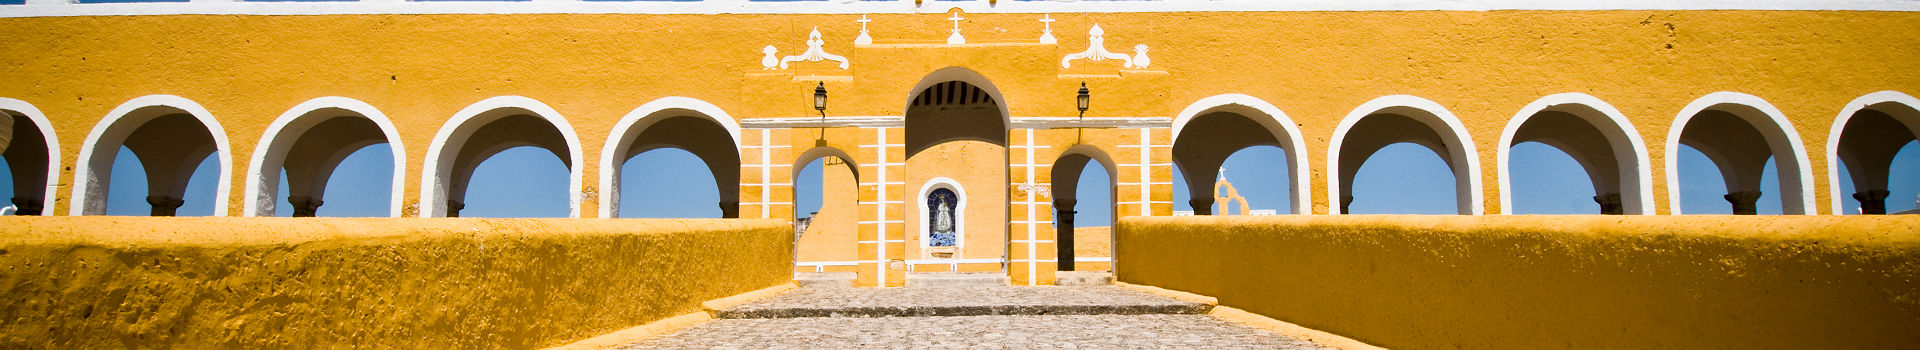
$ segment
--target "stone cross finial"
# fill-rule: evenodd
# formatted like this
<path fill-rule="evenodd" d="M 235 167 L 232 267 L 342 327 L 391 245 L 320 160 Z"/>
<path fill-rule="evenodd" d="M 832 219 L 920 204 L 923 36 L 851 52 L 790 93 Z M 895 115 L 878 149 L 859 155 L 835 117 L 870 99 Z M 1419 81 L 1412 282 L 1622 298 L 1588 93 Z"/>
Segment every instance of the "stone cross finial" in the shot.
<path fill-rule="evenodd" d="M 868 31 L 867 24 L 872 21 L 866 17 L 868 16 L 863 13 L 861 19 L 857 20 L 861 25 L 861 30 L 857 38 L 855 39 L 854 44 L 861 45 L 872 44 L 873 40 Z"/>
<path fill-rule="evenodd" d="M 952 45 L 966 44 L 965 38 L 961 35 L 960 21 L 965 19 L 960 16 L 960 12 L 956 9 L 948 20 L 953 21 L 952 33 L 947 40 L 947 44 Z"/>
<path fill-rule="evenodd" d="M 1043 44 L 1053 44 L 1057 43 L 1057 39 L 1053 34 L 1051 30 L 1051 23 L 1057 21 L 1050 18 L 1050 14 L 1045 14 L 1042 19 L 1037 20 L 1045 25 L 1041 36 L 1038 41 Z"/>

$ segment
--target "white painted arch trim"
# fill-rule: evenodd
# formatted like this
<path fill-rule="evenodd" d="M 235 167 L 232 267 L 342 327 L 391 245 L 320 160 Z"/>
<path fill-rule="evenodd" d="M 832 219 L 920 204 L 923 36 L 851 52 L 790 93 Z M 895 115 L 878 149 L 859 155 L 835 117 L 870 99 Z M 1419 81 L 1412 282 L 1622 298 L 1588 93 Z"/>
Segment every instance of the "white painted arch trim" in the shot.
<path fill-rule="evenodd" d="M 1840 169 L 1841 163 L 1837 152 L 1844 127 L 1855 114 L 1872 106 L 1884 104 L 1900 104 L 1909 109 L 1920 110 L 1920 99 L 1898 91 L 1879 91 L 1867 94 L 1852 101 L 1845 106 L 1832 124 L 1825 150 L 1829 198 L 1829 214 L 1838 215 L 1844 212 L 1844 199 L 1851 194 L 1843 193 L 1840 187 Z M 1913 118 L 1902 118 L 1903 114 L 1887 113 L 1909 128 L 1916 135 L 1920 135 L 1920 121 Z"/>
<path fill-rule="evenodd" d="M 1262 125 L 1281 143 L 1289 158 L 1291 208 L 1294 214 L 1311 214 L 1312 207 L 1311 170 L 1304 140 L 1294 121 L 1280 109 L 1261 99 L 1243 94 L 1223 94 L 1203 98 L 1191 104 L 1180 112 L 1172 122 L 1172 131 L 1176 144 L 1185 127 L 1193 118 L 1215 112 L 1232 112 L 1248 118 Z"/>
<path fill-rule="evenodd" d="M 9 98 L 0 98 L 0 110 L 4 110 L 18 113 L 27 117 L 44 137 L 46 144 L 48 163 L 46 167 L 46 183 L 43 190 L 42 215 L 51 215 L 58 195 L 58 187 L 60 171 L 63 158 L 57 134 L 51 122 L 45 117 L 44 113 L 31 104 L 21 100 Z M 19 125 L 15 125 L 14 130 L 21 129 Z"/>
<path fill-rule="evenodd" d="M 736 151 L 741 148 L 741 124 L 718 106 L 695 98 L 672 96 L 660 98 L 646 103 L 627 113 L 615 126 L 601 153 L 600 176 L 599 218 L 617 218 L 620 192 L 617 180 L 620 175 L 620 167 L 625 158 L 620 152 L 631 146 L 635 138 L 654 124 L 669 118 L 685 116 L 702 117 L 714 122 L 726 130 Z M 667 113 L 681 111 L 688 113 Z"/>
<path fill-rule="evenodd" d="M 518 114 L 490 115 L 484 119 L 478 118 L 500 109 L 521 109 L 537 117 L 545 119 L 561 133 L 568 147 L 569 161 L 569 202 L 571 218 L 579 218 L 582 201 L 583 153 L 576 133 L 570 123 L 555 110 L 545 104 L 531 98 L 519 96 L 499 96 L 486 99 L 465 107 L 445 123 L 429 146 L 421 180 L 422 192 L 418 205 L 420 218 L 445 217 L 445 203 L 449 192 L 451 168 L 459 150 L 471 135 L 481 127 L 497 119 Z"/>
<path fill-rule="evenodd" d="M 929 248 L 930 234 L 929 223 L 931 219 L 931 213 L 924 207 L 927 196 L 935 189 L 946 188 L 954 192 L 958 198 L 954 211 L 955 221 L 955 240 L 956 258 L 964 254 L 967 234 L 965 230 L 967 220 L 965 214 L 969 195 L 958 181 L 947 177 L 936 177 L 924 183 L 915 198 L 907 203 L 913 207 L 919 218 L 917 231 L 919 232 L 919 246 L 924 255 Z"/>
<path fill-rule="evenodd" d="M 970 13 L 1233 12 L 1276 11 L 1412 11 L 1435 10 L 1464 11 L 1517 10 L 1799 10 L 1920 11 L 1920 3 L 1894 0 L 1708 0 L 1684 1 L 1640 0 L 1595 1 L 1510 0 L 1455 1 L 1451 0 L 1315 0 L 1293 1 L 1246 0 L 1188 1 L 1084 1 L 1066 0 L 1025 2 L 1003 1 L 996 4 L 984 1 L 940 2 L 922 6 L 906 1 L 845 1 L 789 2 L 708 1 L 690 2 L 649 1 L 621 1 L 597 2 L 570 0 L 519 2 L 449 2 L 370 0 L 318 4 L 219 0 L 172 3 L 136 3 L 80 4 L 62 0 L 26 0 L 26 5 L 0 5 L 0 17 L 210 14 L 285 15 L 391 14 L 521 14 L 525 13 L 638 14 L 849 14 L 880 13 L 941 13 L 954 6 Z"/>
<path fill-rule="evenodd" d="M 1346 137 L 1354 125 L 1366 117 L 1381 113 L 1393 113 L 1405 115 L 1433 127 L 1452 152 L 1444 157 L 1453 157 L 1453 172 L 1456 179 L 1456 201 L 1462 215 L 1484 215 L 1484 200 L 1478 155 L 1471 137 L 1460 120 L 1449 111 L 1434 101 L 1412 95 L 1391 95 L 1377 98 L 1365 103 L 1351 112 L 1343 119 L 1332 136 L 1328 149 L 1328 182 L 1329 214 L 1344 214 L 1339 206 L 1341 187 L 1339 156 Z M 1420 113 L 1406 113 L 1409 109 Z M 1458 185 L 1464 178 L 1465 186 Z"/>
<path fill-rule="evenodd" d="M 198 120 L 209 132 L 213 140 L 220 169 L 213 201 L 213 216 L 229 216 L 229 198 L 231 188 L 232 158 L 227 134 L 215 118 L 201 105 L 183 97 L 171 95 L 148 95 L 131 99 L 112 110 L 92 129 L 79 152 L 76 164 L 73 194 L 74 203 L 69 208 L 69 216 L 104 214 L 108 189 L 97 181 L 96 172 L 111 172 L 112 163 L 93 165 L 99 152 L 109 152 L 117 155 L 118 149 L 133 131 L 155 116 L 134 120 L 125 119 L 131 114 L 142 109 L 160 107 L 176 109 L 185 112 Z M 133 125 L 121 125 L 124 120 Z"/>
<path fill-rule="evenodd" d="M 910 108 L 914 99 L 931 87 L 938 84 L 951 81 L 963 82 L 974 86 L 986 92 L 996 103 L 1002 121 L 1001 125 L 1003 129 L 1011 128 L 1013 124 L 1009 107 L 1011 103 L 992 81 L 978 72 L 964 67 L 954 66 L 939 69 L 927 74 L 911 89 L 907 91 L 905 99 L 901 104 L 903 116 L 906 108 Z"/>
<path fill-rule="evenodd" d="M 381 130 L 390 148 L 393 163 L 392 173 L 389 217 L 401 217 L 405 194 L 404 189 L 407 167 L 406 154 L 402 139 L 390 119 L 376 108 L 362 101 L 338 96 L 326 96 L 312 99 L 297 105 L 281 115 L 269 126 L 256 147 L 249 164 L 245 191 L 243 216 L 272 216 L 266 211 L 270 208 L 262 204 L 263 199 L 267 203 L 277 203 L 278 198 L 262 198 L 268 190 L 263 182 L 269 175 L 277 180 L 278 174 L 266 174 L 265 165 L 270 157 L 275 157 L 275 161 L 284 162 L 285 155 L 308 129 L 334 116 L 313 115 L 320 120 L 307 121 L 301 120 L 317 110 L 332 108 L 350 111 L 375 123 Z M 299 122 L 297 130 L 287 129 Z M 284 163 L 273 170 L 284 169 Z"/>
<path fill-rule="evenodd" d="M 1619 167 L 1622 172 L 1632 172 L 1632 178 L 1622 177 L 1622 187 L 1633 187 L 1628 191 L 1623 191 L 1623 212 L 1633 215 L 1652 215 L 1656 213 L 1652 192 L 1651 164 L 1643 140 L 1631 121 L 1614 107 L 1598 98 L 1584 93 L 1561 93 L 1543 97 L 1522 108 L 1506 126 L 1497 145 L 1497 164 L 1500 207 L 1500 214 L 1510 214 L 1512 210 L 1512 198 L 1510 168 L 1510 155 L 1513 141 L 1518 129 L 1534 116 L 1550 108 L 1565 105 L 1580 105 L 1598 112 L 1606 118 L 1599 121 L 1586 115 L 1574 114 L 1596 127 L 1606 138 L 1616 157 L 1631 152 L 1634 167 Z"/>
<path fill-rule="evenodd" d="M 1664 162 L 1669 213 L 1673 215 L 1681 215 L 1678 163 L 1679 141 L 1683 130 L 1692 117 L 1709 109 L 1725 105 L 1743 106 L 1759 111 L 1765 118 L 1733 112 L 1758 130 L 1772 149 L 1777 170 L 1786 175 L 1795 175 L 1796 179 L 1779 178 L 1782 189 L 1782 213 L 1789 215 L 1811 215 L 1816 213 L 1810 162 L 1802 141 L 1794 127 L 1781 111 L 1759 97 L 1742 93 L 1721 91 L 1710 93 L 1693 101 L 1680 112 L 1672 123 L 1665 142 Z M 1796 164 L 1783 164 L 1782 159 L 1792 159 Z M 1792 158 L 1782 157 L 1782 153 L 1792 154 Z M 1785 171 L 1788 166 L 1792 166 L 1792 172 Z"/>

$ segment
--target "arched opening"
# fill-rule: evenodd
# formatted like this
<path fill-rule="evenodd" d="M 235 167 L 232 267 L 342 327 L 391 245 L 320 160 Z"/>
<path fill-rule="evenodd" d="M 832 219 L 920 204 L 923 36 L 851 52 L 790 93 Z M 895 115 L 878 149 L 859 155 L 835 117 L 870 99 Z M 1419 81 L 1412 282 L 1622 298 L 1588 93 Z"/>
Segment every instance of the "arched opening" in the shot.
<path fill-rule="evenodd" d="M 397 217 L 401 214 L 393 204 L 401 199 L 388 187 L 395 184 L 393 178 L 403 175 L 395 171 L 394 153 L 387 142 L 367 146 L 353 152 L 337 163 L 332 173 L 342 176 L 329 176 L 324 186 L 335 191 L 326 197 L 326 205 L 313 212 L 315 217 Z M 286 173 L 281 171 L 276 193 L 292 193 Z M 293 198 L 282 195 L 275 205 L 281 208 L 294 208 Z M 274 216 L 293 217 L 295 210 L 278 210 Z M 552 208 L 565 208 L 564 199 Z M 563 174 L 559 179 L 563 187 L 565 179 Z"/>
<path fill-rule="evenodd" d="M 1362 185 L 1355 178 L 1372 158 L 1379 157 L 1393 163 L 1418 163 L 1420 158 L 1389 145 L 1406 143 L 1422 147 L 1438 157 L 1450 174 L 1454 197 L 1454 212 L 1463 215 L 1477 215 L 1482 213 L 1481 196 L 1477 160 L 1472 142 L 1457 118 L 1434 102 L 1411 96 L 1389 96 L 1373 100 L 1351 113 L 1337 129 L 1329 149 L 1330 168 L 1336 169 L 1338 176 L 1329 181 L 1329 191 L 1337 201 L 1334 213 L 1353 213 L 1354 202 L 1363 202 L 1362 208 L 1374 208 L 1368 201 L 1403 203 L 1420 198 L 1408 194 L 1417 188 L 1405 186 L 1438 180 L 1437 174 L 1398 170 L 1408 164 L 1391 164 L 1395 171 L 1379 174 L 1388 177 L 1381 183 L 1392 183 L 1403 187 L 1374 189 L 1357 192 L 1371 194 L 1368 198 L 1358 198 L 1355 187 Z M 1397 213 L 1414 213 L 1426 211 L 1411 207 L 1381 207 L 1387 211 Z"/>
<path fill-rule="evenodd" d="M 720 202 L 720 195 L 715 189 L 720 186 L 712 176 L 711 165 L 706 163 L 697 155 L 684 149 L 668 147 L 658 147 L 641 151 L 626 160 L 621 166 L 620 180 L 623 184 L 618 193 L 621 198 L 616 213 L 622 218 L 726 218 L 723 207 L 703 204 Z"/>
<path fill-rule="evenodd" d="M 796 229 L 795 262 L 801 272 L 855 273 L 857 265 L 853 262 L 859 260 L 859 167 L 845 151 L 823 146 L 802 153 L 794 167 L 793 205 Z"/>
<path fill-rule="evenodd" d="M 340 97 L 323 97 L 306 102 L 290 110 L 274 122 L 263 137 L 251 162 L 247 193 L 247 214 L 251 216 L 283 216 L 304 217 L 321 216 L 328 189 L 354 198 L 346 200 L 363 206 L 366 200 L 358 197 L 377 196 L 378 216 L 399 217 L 402 211 L 400 197 L 406 156 L 398 141 L 397 132 L 383 114 L 365 103 Z M 342 215 L 365 216 L 370 210 L 362 208 L 330 209 L 327 216 Z M 387 164 L 364 164 L 373 157 L 383 158 Z M 376 148 L 387 154 L 381 157 L 363 151 Z M 334 177 L 337 173 L 352 178 L 335 184 Z M 336 208 L 346 202 L 335 200 Z"/>
<path fill-rule="evenodd" d="M 513 150 L 520 147 L 533 147 L 550 154 L 567 170 L 567 189 L 562 196 L 568 200 L 568 217 L 578 217 L 580 196 L 580 178 L 578 141 L 568 123 L 549 107 L 524 97 L 507 96 L 488 99 L 463 109 L 442 128 L 430 148 L 423 186 L 425 190 L 420 205 L 422 217 L 461 217 L 471 191 L 478 190 L 484 198 L 501 198 L 501 212 L 489 211 L 488 216 L 526 217 L 553 215 L 537 212 L 541 209 L 512 203 L 519 200 L 506 195 L 528 188 L 555 187 L 503 182 L 496 188 L 490 180 L 487 187 L 475 187 L 476 170 L 496 156 L 512 150 L 511 164 L 499 163 L 489 167 L 485 176 L 492 177 L 494 173 L 538 172 L 541 158 L 524 153 L 531 150 Z"/>
<path fill-rule="evenodd" d="M 58 169 L 52 161 L 60 159 L 57 137 L 52 131 L 51 124 L 36 108 L 19 100 L 0 98 L 0 131 L 0 164 L 4 164 L 4 174 L 8 183 L 0 186 L 0 198 L 8 198 L 11 205 L 15 208 L 11 215 L 36 216 L 45 214 L 45 206 L 53 201 L 55 184 L 48 180 L 58 178 Z"/>
<path fill-rule="evenodd" d="M 1007 120 L 1003 101 L 991 83 L 971 70 L 955 67 L 932 72 L 912 90 L 905 113 L 906 184 L 917 190 L 917 197 L 906 198 L 905 204 L 917 214 L 905 215 L 908 231 L 924 233 L 907 237 L 907 259 L 994 259 L 993 265 L 1003 264 L 1008 246 L 1008 205 L 1010 196 L 1008 183 Z M 953 242 L 947 246 L 942 229 L 950 229 Z"/>
<path fill-rule="evenodd" d="M 1829 170 L 1833 214 L 1885 214 L 1910 210 L 1920 203 L 1920 198 L 1909 204 L 1906 198 L 1916 198 L 1914 183 L 1920 176 L 1920 143 L 1915 141 L 1920 131 L 1920 99 L 1897 92 L 1883 91 L 1866 95 L 1852 102 L 1836 120 L 1829 138 Z"/>
<path fill-rule="evenodd" d="M 1503 134 L 1498 157 L 1502 213 L 1543 214 L 1652 214 L 1645 153 L 1636 131 L 1616 109 L 1589 95 L 1574 93 L 1550 95 L 1525 107 L 1508 125 Z M 1576 190 L 1581 188 L 1593 188 L 1592 193 Z"/>
<path fill-rule="evenodd" d="M 1114 162 L 1108 154 L 1091 145 L 1077 145 L 1070 148 L 1052 164 L 1050 177 L 1052 204 L 1056 212 L 1054 217 L 1057 271 L 1111 271 L 1112 253 L 1111 224 L 1116 203 L 1113 199 L 1118 179 Z"/>
<path fill-rule="evenodd" d="M 1811 206 L 1811 190 L 1807 183 L 1810 172 L 1805 166 L 1807 157 L 1796 133 L 1778 110 L 1757 97 L 1729 92 L 1717 92 L 1695 101 L 1678 116 L 1668 139 L 1667 156 L 1670 201 L 1673 214 L 1681 214 L 1682 193 L 1696 191 L 1682 183 L 1680 169 L 1691 166 L 1682 162 L 1682 146 L 1697 151 L 1719 171 L 1725 191 L 1720 197 L 1728 203 L 1729 212 L 1738 215 L 1756 215 L 1763 197 L 1777 198 L 1783 214 L 1808 214 Z M 1779 186 L 1772 188 L 1763 188 L 1763 176 L 1767 172 L 1778 176 Z M 1778 165 L 1772 172 L 1766 169 L 1770 161 Z"/>
<path fill-rule="evenodd" d="M 629 217 L 623 214 L 622 198 L 631 192 L 622 187 L 629 177 L 628 166 L 632 164 L 638 167 L 630 169 L 643 172 L 684 171 L 692 166 L 679 166 L 674 169 L 649 169 L 646 161 L 635 163 L 636 157 L 657 149 L 669 148 L 692 155 L 702 163 L 713 180 L 715 199 L 707 203 L 699 203 L 683 198 L 673 199 L 677 206 L 718 208 L 718 217 L 735 218 L 739 216 L 739 194 L 741 162 L 738 143 L 739 128 L 730 117 L 713 105 L 695 99 L 680 97 L 667 97 L 647 103 L 627 114 L 617 125 L 603 152 L 602 179 L 601 213 L 603 217 Z"/>
<path fill-rule="evenodd" d="M 1272 200 L 1262 195 L 1267 210 L 1299 214 L 1310 214 L 1307 165 L 1298 130 L 1290 119 L 1276 108 L 1251 96 L 1233 94 L 1208 97 L 1190 105 L 1174 121 L 1175 140 L 1172 148 L 1175 175 L 1176 201 L 1184 195 L 1187 207 L 1196 215 L 1213 215 L 1221 203 L 1217 203 L 1221 168 L 1246 169 L 1235 174 L 1235 179 L 1255 179 L 1260 193 L 1274 193 Z M 1284 183 L 1284 188 L 1270 185 Z M 1226 206 L 1238 205 L 1236 201 Z"/>
<path fill-rule="evenodd" d="M 83 147 L 76 174 L 79 178 L 75 196 L 78 201 L 73 210 L 74 215 L 106 215 L 108 201 L 134 202 L 136 198 L 148 204 L 148 216 L 173 216 L 192 201 L 190 213 L 201 212 L 198 207 L 207 207 L 207 215 L 224 215 L 227 208 L 226 196 L 231 168 L 224 130 L 197 104 L 176 96 L 154 95 L 134 99 L 117 108 L 94 129 Z M 108 191 L 115 177 L 113 170 L 123 148 L 136 158 L 146 184 L 144 192 L 137 190 L 115 196 Z M 189 181 L 194 179 L 196 172 L 211 178 L 211 194 L 188 195 Z M 206 163 L 211 163 L 207 171 L 198 171 Z"/>

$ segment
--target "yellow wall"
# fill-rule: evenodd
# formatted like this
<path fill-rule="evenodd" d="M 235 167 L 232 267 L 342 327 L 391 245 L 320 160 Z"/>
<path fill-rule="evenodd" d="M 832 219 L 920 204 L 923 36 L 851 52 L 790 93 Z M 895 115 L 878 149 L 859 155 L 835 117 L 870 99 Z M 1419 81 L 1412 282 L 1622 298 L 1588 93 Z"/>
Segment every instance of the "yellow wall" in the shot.
<path fill-rule="evenodd" d="M 37 348 L 105 348 L 166 345 L 190 347 L 295 347 L 377 344 L 405 348 L 529 348 L 556 345 L 699 310 L 699 303 L 788 282 L 791 228 L 777 220 L 356 219 L 59 217 L 54 218 L 0 217 L 0 284 L 1 346 Z"/>
<path fill-rule="evenodd" d="M 1920 344 L 1920 224 L 1913 216 L 1860 217 L 1804 217 L 1384 216 L 1325 216 L 1123 217 L 1116 230 L 1119 280 L 1215 296 L 1223 304 L 1388 348 L 1912 348 Z"/>

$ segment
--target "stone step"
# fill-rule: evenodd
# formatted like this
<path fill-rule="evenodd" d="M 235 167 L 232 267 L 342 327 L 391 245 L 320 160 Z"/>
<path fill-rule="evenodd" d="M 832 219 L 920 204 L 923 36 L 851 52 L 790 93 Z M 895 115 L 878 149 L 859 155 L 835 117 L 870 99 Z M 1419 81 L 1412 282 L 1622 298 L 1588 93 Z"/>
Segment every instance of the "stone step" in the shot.
<path fill-rule="evenodd" d="M 956 288 L 979 287 L 997 287 L 1010 285 L 1010 278 L 1005 274 L 998 272 L 988 273 L 911 273 L 906 275 L 906 286 L 910 288 Z"/>
<path fill-rule="evenodd" d="M 1055 273 L 1055 285 L 1060 286 L 1095 286 L 1112 285 L 1114 280 L 1112 272 L 1096 271 L 1060 271 Z"/>
<path fill-rule="evenodd" d="M 964 288 L 873 288 L 831 289 L 801 288 L 767 299 L 720 311 L 718 317 L 731 319 L 817 317 L 918 317 L 941 316 L 1029 315 L 1138 315 L 1161 314 L 1204 314 L 1213 308 L 1208 304 L 1179 301 L 1113 286 L 1064 287 L 1050 286 L 1016 287 L 1001 286 Z"/>
<path fill-rule="evenodd" d="M 794 279 L 797 285 L 803 288 L 853 288 L 858 274 L 851 272 L 804 272 L 795 274 Z"/>

